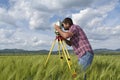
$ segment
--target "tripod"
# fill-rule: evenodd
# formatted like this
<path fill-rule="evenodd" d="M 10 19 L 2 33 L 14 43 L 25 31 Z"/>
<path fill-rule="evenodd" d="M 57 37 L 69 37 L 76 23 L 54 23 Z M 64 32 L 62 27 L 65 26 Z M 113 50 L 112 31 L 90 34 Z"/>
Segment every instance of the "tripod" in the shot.
<path fill-rule="evenodd" d="M 53 49 L 55 45 L 56 41 L 58 41 L 58 52 L 61 60 L 63 60 L 63 58 L 64 56 L 67 62 L 68 66 L 73 78 L 74 78 L 78 75 L 77 74 L 74 69 L 73 71 L 71 68 L 71 61 L 70 56 L 66 47 L 66 43 L 64 42 L 64 38 L 59 35 L 56 35 L 56 37 L 52 44 L 52 45 L 47 58 L 45 64 L 46 65 L 49 59 Z M 62 53 L 60 52 L 60 48 L 62 48 Z"/>

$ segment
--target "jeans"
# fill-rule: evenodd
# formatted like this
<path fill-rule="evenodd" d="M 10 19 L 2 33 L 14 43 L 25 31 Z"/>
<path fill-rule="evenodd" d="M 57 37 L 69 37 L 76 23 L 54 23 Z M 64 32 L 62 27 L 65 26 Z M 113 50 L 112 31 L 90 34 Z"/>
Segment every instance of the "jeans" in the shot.
<path fill-rule="evenodd" d="M 83 55 L 80 59 L 79 57 L 79 62 L 78 63 L 80 64 L 82 71 L 84 71 L 85 72 L 87 68 L 91 65 L 94 55 L 89 52 L 86 52 L 85 55 Z M 86 72 L 84 75 L 84 80 L 86 80 Z"/>
<path fill-rule="evenodd" d="M 91 65 L 94 55 L 89 52 L 86 52 L 85 55 L 83 55 L 80 59 L 79 57 L 79 62 L 78 62 L 81 66 L 82 70 L 84 70 L 84 71 Z"/>

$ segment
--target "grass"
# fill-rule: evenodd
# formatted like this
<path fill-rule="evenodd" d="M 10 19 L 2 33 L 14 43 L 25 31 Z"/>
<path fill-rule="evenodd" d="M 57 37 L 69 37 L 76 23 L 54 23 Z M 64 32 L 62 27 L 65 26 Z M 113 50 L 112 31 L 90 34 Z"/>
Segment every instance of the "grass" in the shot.
<path fill-rule="evenodd" d="M 77 63 L 77 59 L 75 55 L 71 55 L 72 63 L 72 71 L 74 68 L 77 73 L 77 77 L 76 78 L 72 78 L 70 71 L 66 62 L 66 60 L 63 60 L 63 62 L 61 62 L 58 55 L 51 55 L 47 65 L 45 67 L 45 61 L 47 57 L 47 55 L 33 55 L 31 56 L 0 56 L 0 80 L 83 80 L 83 77 L 84 73 L 80 70 L 80 66 Z M 91 66 L 87 71 L 87 80 L 120 80 L 120 56 L 115 56 L 109 55 L 111 56 L 95 56 L 93 62 Z"/>

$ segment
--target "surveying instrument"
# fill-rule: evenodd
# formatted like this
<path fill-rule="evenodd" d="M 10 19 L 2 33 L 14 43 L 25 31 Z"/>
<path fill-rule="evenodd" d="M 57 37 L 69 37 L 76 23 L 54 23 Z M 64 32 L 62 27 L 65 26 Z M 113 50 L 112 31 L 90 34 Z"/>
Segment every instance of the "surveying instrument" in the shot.
<path fill-rule="evenodd" d="M 60 57 L 61 62 L 65 56 L 66 61 L 68 65 L 70 71 L 71 73 L 73 78 L 75 78 L 77 76 L 77 73 L 75 72 L 76 71 L 71 69 L 71 65 L 73 65 L 71 64 L 71 59 L 68 51 L 66 47 L 66 44 L 63 37 L 59 34 L 58 31 L 55 31 L 56 37 L 55 40 L 53 42 L 47 57 L 46 62 L 45 62 L 45 66 L 46 66 L 56 42 L 58 42 L 58 53 L 59 53 L 59 57 Z M 55 24 L 60 27 L 60 30 L 62 28 L 62 23 L 59 21 Z M 61 49 L 63 49 L 61 50 Z M 62 52 L 61 52 L 62 51 Z"/>

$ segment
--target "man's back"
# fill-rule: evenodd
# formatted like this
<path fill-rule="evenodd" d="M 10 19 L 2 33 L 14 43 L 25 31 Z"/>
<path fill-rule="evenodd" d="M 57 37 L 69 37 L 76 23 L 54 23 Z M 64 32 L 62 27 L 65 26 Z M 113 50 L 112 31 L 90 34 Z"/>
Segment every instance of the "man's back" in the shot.
<path fill-rule="evenodd" d="M 74 51 L 78 56 L 79 58 L 83 56 L 85 53 L 85 52 L 89 51 L 89 52 L 93 53 L 91 46 L 83 30 L 77 25 L 72 25 L 69 30 L 69 32 L 72 32 L 73 34 L 74 35 L 70 38 L 71 44 L 72 42 L 72 46 L 74 50 Z"/>

